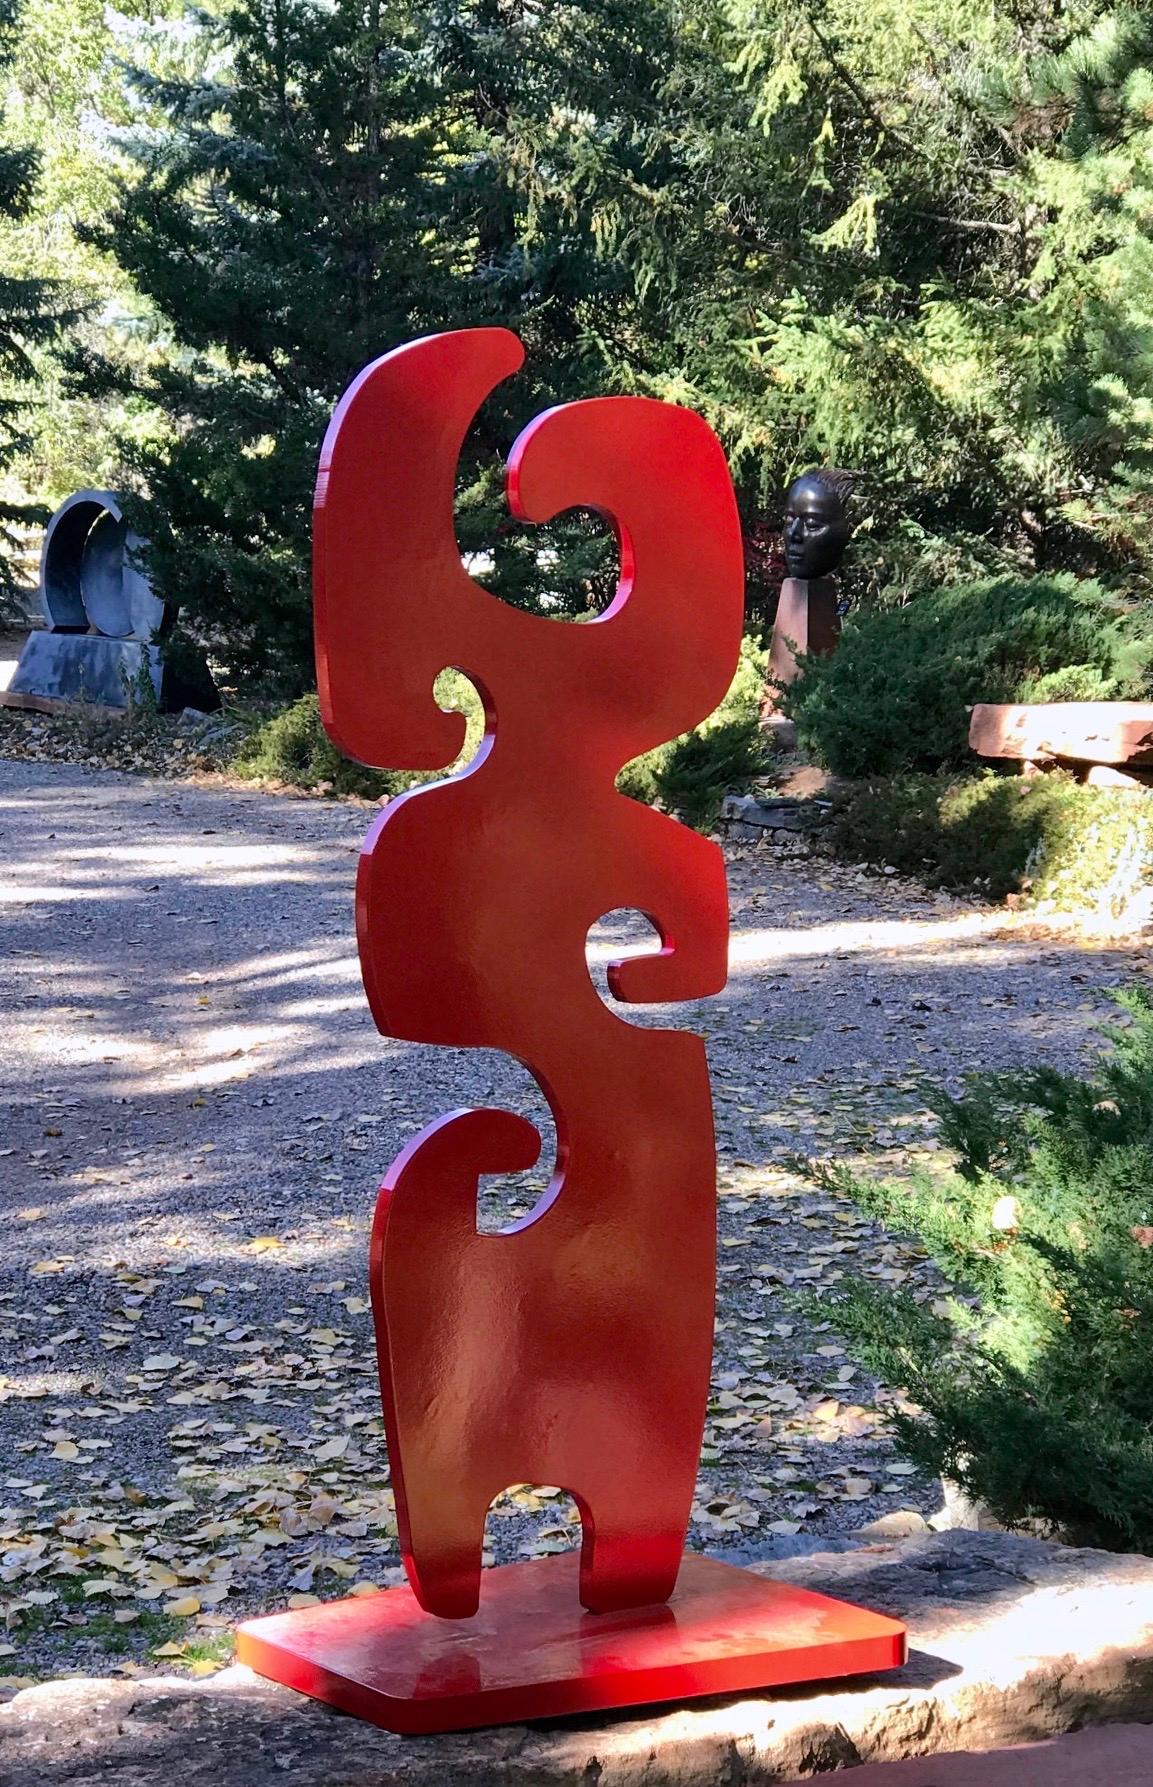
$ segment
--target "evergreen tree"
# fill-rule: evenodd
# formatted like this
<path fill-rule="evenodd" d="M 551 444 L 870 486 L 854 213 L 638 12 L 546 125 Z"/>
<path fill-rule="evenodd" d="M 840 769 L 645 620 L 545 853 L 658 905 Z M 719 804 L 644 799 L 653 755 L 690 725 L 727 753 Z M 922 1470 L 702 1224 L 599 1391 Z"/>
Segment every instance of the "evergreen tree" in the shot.
<path fill-rule="evenodd" d="M 4 262 L 10 272 L 56 280 L 81 315 L 72 337 L 77 349 L 102 351 L 108 343 L 121 357 L 146 363 L 164 350 L 163 333 L 144 298 L 110 256 L 78 238 L 77 230 L 103 219 L 115 199 L 117 178 L 131 177 L 132 167 L 118 149 L 115 131 L 132 122 L 132 97 L 125 92 L 119 66 L 125 54 L 149 63 L 181 51 L 179 38 L 152 25 L 183 12 L 183 0 L 120 0 L 115 10 L 100 0 L 21 0 L 8 77 L 8 116 L 13 137 L 36 150 L 37 179 L 24 215 L 7 233 Z M 38 401 L 27 417 L 27 444 L 11 463 L 14 480 L 50 508 L 82 486 L 114 484 L 119 474 L 119 436 L 134 420 L 116 399 L 83 400 L 68 390 L 58 354 L 31 347 Z"/>
<path fill-rule="evenodd" d="M 36 370 L 31 350 L 55 334 L 66 319 L 60 297 L 50 281 L 24 273 L 11 249 L 11 237 L 29 210 L 36 174 L 36 155 L 30 148 L 0 141 L 0 466 L 6 473 L 26 444 L 26 419 L 30 385 Z M 12 526 L 38 518 L 42 512 L 13 493 L 9 480 L 0 497 L 0 536 L 9 550 L 19 543 Z M 17 0 L 0 0 L 0 70 L 11 64 L 17 17 Z M 0 553 L 0 612 L 17 613 L 16 585 L 7 553 Z"/>
<path fill-rule="evenodd" d="M 1146 397 L 1153 372 L 1150 299 L 1153 29 L 1147 10 L 1048 0 L 997 10 L 981 0 L 735 0 L 703 12 L 710 78 L 684 95 L 684 128 L 695 136 L 694 169 L 725 227 L 712 230 L 672 313 L 668 390 L 704 408 L 727 439 L 748 506 L 772 503 L 799 465 L 829 460 L 860 470 L 864 544 L 850 577 L 858 593 L 894 600 L 980 573 L 1066 569 L 1107 576 L 1135 594 L 1149 588 L 1148 459 L 1153 419 Z"/>
<path fill-rule="evenodd" d="M 1115 1047 L 1086 1079 L 1052 1070 L 974 1077 L 962 1099 L 937 1098 L 945 1140 L 959 1155 L 955 1175 L 921 1175 L 911 1185 L 877 1184 L 833 1166 L 813 1175 L 896 1229 L 917 1234 L 955 1292 L 927 1307 L 910 1296 L 857 1285 L 822 1307 L 888 1382 L 905 1385 L 919 1411 L 894 1416 L 897 1438 L 912 1459 L 959 1482 L 1007 1525 L 1037 1519 L 1051 1523 L 1076 1543 L 1146 1551 L 1153 1543 L 1153 1400 L 1147 1325 L 1153 1317 L 1153 1001 L 1142 991 L 1120 996 L 1129 1025 L 1110 1032 Z"/>
<path fill-rule="evenodd" d="M 642 236 L 659 237 L 660 91 L 671 52 L 660 9 L 648 0 L 590 0 L 542 9 L 526 0 L 482 0 L 417 8 L 391 0 L 244 0 L 199 30 L 212 48 L 199 78 L 134 74 L 148 126 L 131 145 L 141 176 L 123 182 L 107 228 L 92 233 L 168 322 L 177 350 L 145 378 L 110 355 L 79 369 L 87 392 L 116 391 L 164 416 L 167 425 L 127 452 L 155 584 L 234 671 L 303 687 L 311 672 L 308 587 L 309 504 L 319 442 L 335 399 L 362 365 L 403 340 L 441 328 L 500 323 L 514 327 L 527 345 L 526 370 L 486 407 L 462 468 L 459 526 L 462 548 L 492 558 L 491 584 L 507 599 L 581 613 L 605 597 L 614 561 L 603 526 L 578 516 L 547 531 L 511 525 L 498 492 L 499 459 L 521 424 L 548 403 L 631 384 L 632 340 L 644 336 L 643 295 L 634 271 Z"/>
<path fill-rule="evenodd" d="M 143 128 L 122 140 L 135 161 L 96 239 L 159 322 L 157 352 L 86 352 L 79 388 L 127 416 L 127 478 L 140 490 L 156 581 L 231 668 L 299 685 L 308 678 L 308 494 L 323 419 L 358 366 L 405 338 L 439 328 L 505 322 L 525 337 L 529 366 L 487 408 L 468 448 L 457 508 L 462 547 L 492 560 L 492 582 L 506 598 L 578 613 L 604 600 L 614 557 L 598 523 L 576 516 L 545 535 L 508 524 L 499 495 L 499 458 L 526 417 L 545 403 L 615 389 L 647 391 L 701 409 L 727 445 L 749 534 L 752 618 L 772 613 L 774 509 L 799 466 L 835 460 L 860 471 L 861 538 L 846 575 L 853 595 L 892 603 L 972 577 L 1073 571 L 1130 598 L 1148 593 L 1153 562 L 1153 24 L 1143 8 L 1035 0 L 1005 10 L 971 0 L 538 0 L 242 0 L 176 36 L 164 77 L 158 25 L 129 102 Z"/>

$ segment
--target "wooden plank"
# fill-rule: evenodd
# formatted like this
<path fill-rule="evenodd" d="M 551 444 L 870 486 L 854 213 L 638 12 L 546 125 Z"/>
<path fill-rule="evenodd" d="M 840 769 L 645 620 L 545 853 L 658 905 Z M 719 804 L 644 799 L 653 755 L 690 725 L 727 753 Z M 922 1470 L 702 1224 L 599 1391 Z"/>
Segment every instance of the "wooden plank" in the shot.
<path fill-rule="evenodd" d="M 0 706 L 18 710 L 50 714 L 84 715 L 89 718 L 106 719 L 124 719 L 128 711 L 127 707 L 120 707 L 36 694 L 0 690 Z"/>
<path fill-rule="evenodd" d="M 1153 764 L 1153 702 L 1070 702 L 1010 705 L 978 704 L 971 711 L 969 742 L 978 756 L 1036 762 L 1051 759 L 1110 765 Z"/>

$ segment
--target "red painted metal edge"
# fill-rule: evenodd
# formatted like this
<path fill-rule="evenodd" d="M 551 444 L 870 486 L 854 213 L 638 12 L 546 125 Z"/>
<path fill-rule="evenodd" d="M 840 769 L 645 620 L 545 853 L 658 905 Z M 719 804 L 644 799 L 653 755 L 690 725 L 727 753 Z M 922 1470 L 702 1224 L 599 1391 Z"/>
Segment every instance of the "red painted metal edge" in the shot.
<path fill-rule="evenodd" d="M 442 1620 L 422 1612 L 408 1586 L 251 1620 L 238 1633 L 237 1658 L 268 1678 L 400 1734 L 417 1735 L 712 1695 L 739 1693 L 889 1670 L 903 1665 L 907 1652 L 906 1630 L 897 1620 L 697 1555 L 687 1553 L 670 1603 L 592 1616 L 576 1607 L 577 1558 L 572 1554 L 486 1571 L 480 1613 L 468 1621 Z"/>

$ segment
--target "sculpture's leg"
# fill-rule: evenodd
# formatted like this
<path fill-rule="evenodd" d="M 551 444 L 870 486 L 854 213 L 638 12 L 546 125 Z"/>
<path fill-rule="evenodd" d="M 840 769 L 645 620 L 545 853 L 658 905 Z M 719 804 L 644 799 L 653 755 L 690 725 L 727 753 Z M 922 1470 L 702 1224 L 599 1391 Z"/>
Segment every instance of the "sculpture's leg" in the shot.
<path fill-rule="evenodd" d="M 664 1485 L 653 1481 L 646 1484 L 643 1528 L 638 1522 L 637 1498 L 623 1496 L 616 1505 L 602 1493 L 592 1509 L 581 1506 L 583 1533 L 580 1570 L 580 1600 L 589 1611 L 600 1613 L 663 1602 L 672 1595 L 684 1553 L 683 1538 L 688 1513 L 679 1494 L 669 1494 Z"/>
<path fill-rule="evenodd" d="M 476 1614 L 480 1601 L 483 1544 L 487 1501 L 470 1511 L 461 1507 L 459 1496 L 441 1498 L 425 1489 L 408 1511 L 402 1543 L 403 1564 L 418 1601 L 426 1611 L 446 1619 L 467 1619 Z"/>
<path fill-rule="evenodd" d="M 492 1254 L 477 1233 L 477 1183 L 481 1173 L 521 1171 L 535 1164 L 541 1142 L 532 1124 L 505 1111 L 456 1112 L 425 1129 L 397 1158 L 381 1189 L 373 1231 L 370 1274 L 383 1406 L 402 1554 L 415 1595 L 426 1611 L 448 1618 L 468 1618 L 478 1607 L 485 1517 L 492 1496 L 507 1483 L 501 1438 L 494 1430 L 493 1405 L 502 1413 L 516 1393 L 515 1373 L 501 1369 L 501 1349 L 515 1345 L 515 1337 L 502 1330 L 498 1279 L 484 1269 Z"/>

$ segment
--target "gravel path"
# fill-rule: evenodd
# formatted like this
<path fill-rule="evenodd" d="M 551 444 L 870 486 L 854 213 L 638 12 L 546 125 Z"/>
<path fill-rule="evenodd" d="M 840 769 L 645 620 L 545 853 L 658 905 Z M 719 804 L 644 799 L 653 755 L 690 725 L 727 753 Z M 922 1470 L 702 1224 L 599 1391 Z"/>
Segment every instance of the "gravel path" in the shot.
<path fill-rule="evenodd" d="M 474 1100 L 518 1107 L 547 1129 L 542 1101 L 525 1073 L 495 1054 L 399 1045 L 376 1035 L 359 986 L 350 908 L 356 853 L 372 809 L 200 783 L 152 781 L 57 764 L 0 762 L 0 811 L 6 859 L 4 1080 L 12 1103 L 0 1155 L 6 1229 L 0 1295 L 5 1473 L 0 1483 L 0 1597 L 8 1597 L 7 1666 L 17 1678 L 66 1668 L 139 1670 L 174 1657 L 201 1672 L 216 1666 L 237 1613 L 398 1579 L 392 1500 L 386 1481 L 367 1301 L 365 1238 L 377 1180 L 404 1138 L 445 1109 Z M 1006 934 L 1002 915 L 842 868 L 739 853 L 732 862 L 733 974 L 722 998 L 676 1009 L 671 1020 L 708 1031 L 719 1108 L 722 1242 L 716 1380 L 693 1535 L 696 1545 L 763 1548 L 775 1536 L 840 1535 L 897 1506 L 935 1506 L 935 1485 L 912 1482 L 875 1429 L 889 1395 L 856 1369 L 831 1334 L 786 1305 L 789 1288 L 829 1285 L 846 1273 L 929 1287 L 920 1255 L 801 1183 L 785 1163 L 797 1151 L 897 1166 L 934 1143 L 919 1087 L 924 1077 L 955 1081 L 968 1067 L 1079 1061 L 1108 988 L 1148 961 L 1145 953 Z M 571 1544 L 574 1514 L 563 1497 L 524 1491 L 502 1498 L 489 1524 L 495 1557 Z M 485 1183 L 483 1222 L 495 1227 L 533 1200 L 544 1176 Z M 640 930 L 622 914 L 598 926 L 589 951 L 594 971 Z M 667 1024 L 669 1007 L 640 1016 Z"/>

